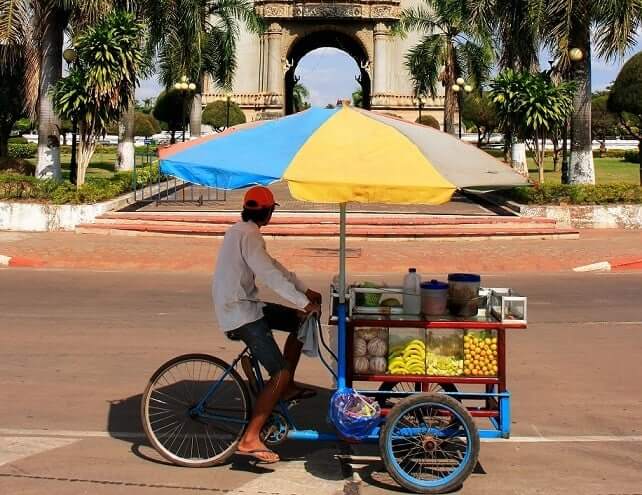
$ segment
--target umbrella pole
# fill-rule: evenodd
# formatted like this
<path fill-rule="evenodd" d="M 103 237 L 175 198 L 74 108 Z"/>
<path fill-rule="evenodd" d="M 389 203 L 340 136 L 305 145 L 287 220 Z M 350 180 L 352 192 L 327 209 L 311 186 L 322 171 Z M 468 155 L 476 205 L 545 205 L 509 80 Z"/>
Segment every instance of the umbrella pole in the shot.
<path fill-rule="evenodd" d="M 346 203 L 340 203 L 340 210 L 339 265 L 339 295 L 338 318 L 338 372 L 337 385 L 339 390 L 346 388 L 347 351 L 346 304 L 345 296 L 346 290 L 346 225 L 347 221 L 346 216 Z"/>

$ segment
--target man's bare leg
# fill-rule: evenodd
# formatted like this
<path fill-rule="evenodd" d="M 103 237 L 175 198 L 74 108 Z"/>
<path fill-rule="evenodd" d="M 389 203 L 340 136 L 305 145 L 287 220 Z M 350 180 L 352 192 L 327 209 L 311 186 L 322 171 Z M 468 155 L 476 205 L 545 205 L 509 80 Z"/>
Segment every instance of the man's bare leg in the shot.
<path fill-rule="evenodd" d="M 284 399 L 286 400 L 299 394 L 304 387 L 296 384 L 294 378 L 296 369 L 298 365 L 302 351 L 303 343 L 298 340 L 297 334 L 291 333 L 288 337 L 284 346 L 283 354 L 286 361 L 288 362 L 290 371 L 290 380 L 287 389 L 285 390 Z"/>
<path fill-rule="evenodd" d="M 241 452 L 247 452 L 260 450 L 265 452 L 257 452 L 254 456 L 263 462 L 270 463 L 279 461 L 279 456 L 275 453 L 270 451 L 260 439 L 260 432 L 273 410 L 276 404 L 287 388 L 290 383 L 291 378 L 291 374 L 289 370 L 283 370 L 277 374 L 267 382 L 265 387 L 258 396 L 254 406 L 254 411 L 246 430 L 238 445 L 237 450 Z"/>

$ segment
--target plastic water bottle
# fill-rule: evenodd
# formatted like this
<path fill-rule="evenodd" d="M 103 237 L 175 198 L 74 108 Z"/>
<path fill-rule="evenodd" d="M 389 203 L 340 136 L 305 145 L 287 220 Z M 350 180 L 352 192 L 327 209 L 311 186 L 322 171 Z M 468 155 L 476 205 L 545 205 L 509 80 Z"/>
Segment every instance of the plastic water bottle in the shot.
<path fill-rule="evenodd" d="M 403 288 L 404 292 L 403 297 L 403 306 L 404 314 L 413 315 L 417 315 L 421 313 L 421 278 L 415 268 L 410 268 L 404 279 Z"/>

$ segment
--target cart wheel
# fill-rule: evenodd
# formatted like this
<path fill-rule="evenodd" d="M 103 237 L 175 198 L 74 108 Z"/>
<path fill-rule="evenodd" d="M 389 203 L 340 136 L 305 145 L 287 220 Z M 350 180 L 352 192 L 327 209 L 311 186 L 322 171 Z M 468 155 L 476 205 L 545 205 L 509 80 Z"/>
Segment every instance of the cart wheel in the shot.
<path fill-rule="evenodd" d="M 380 391 L 402 392 L 415 393 L 434 393 L 457 392 L 457 388 L 454 384 L 448 383 L 441 384 L 437 383 L 427 383 L 422 391 L 422 384 L 414 382 L 383 382 L 378 389 Z M 386 397 L 379 396 L 377 400 L 382 408 L 388 408 L 392 407 L 399 402 L 403 398 L 394 396 Z"/>
<path fill-rule="evenodd" d="M 473 470 L 477 462 L 480 446 L 479 433 L 468 411 L 456 400 L 443 394 L 421 394 L 403 399 L 395 405 L 388 416 L 380 434 L 379 445 L 384 464 L 389 474 L 404 488 L 415 493 L 430 494 L 446 493 L 460 487 Z"/>

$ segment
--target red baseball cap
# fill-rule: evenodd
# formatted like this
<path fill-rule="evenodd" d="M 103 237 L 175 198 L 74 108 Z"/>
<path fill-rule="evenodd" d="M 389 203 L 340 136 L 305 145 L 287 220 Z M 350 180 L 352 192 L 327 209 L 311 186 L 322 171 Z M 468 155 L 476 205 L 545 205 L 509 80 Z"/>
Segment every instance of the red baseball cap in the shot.
<path fill-rule="evenodd" d="M 244 208 L 249 209 L 256 209 L 271 208 L 279 205 L 275 201 L 274 195 L 269 188 L 262 186 L 252 186 L 246 193 L 244 197 Z"/>

